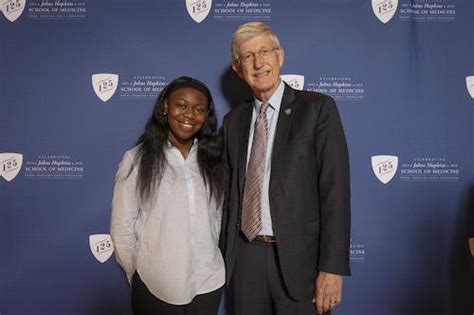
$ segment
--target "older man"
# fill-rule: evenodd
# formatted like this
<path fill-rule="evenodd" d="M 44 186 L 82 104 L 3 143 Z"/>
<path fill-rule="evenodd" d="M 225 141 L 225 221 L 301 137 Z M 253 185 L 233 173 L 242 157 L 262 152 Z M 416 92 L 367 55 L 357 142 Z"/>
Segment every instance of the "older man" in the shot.
<path fill-rule="evenodd" d="M 329 311 L 341 302 L 343 275 L 349 275 L 350 199 L 348 153 L 344 134 L 334 100 L 323 94 L 293 90 L 280 79 L 280 70 L 284 62 L 284 52 L 276 35 L 268 25 L 260 22 L 252 22 L 241 25 L 234 34 L 232 42 L 232 68 L 252 89 L 254 98 L 233 109 L 224 119 L 225 151 L 229 169 L 229 190 L 226 197 L 222 238 L 227 267 L 227 278 L 230 290 L 229 300 L 235 313 L 248 315 L 283 314 L 314 314 Z"/>

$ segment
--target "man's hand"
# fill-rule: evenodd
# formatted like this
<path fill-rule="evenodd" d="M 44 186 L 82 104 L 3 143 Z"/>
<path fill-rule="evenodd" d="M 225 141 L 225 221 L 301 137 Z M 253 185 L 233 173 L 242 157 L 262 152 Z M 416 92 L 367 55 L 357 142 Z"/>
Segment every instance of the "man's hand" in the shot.
<path fill-rule="evenodd" d="M 316 305 L 317 310 L 318 314 L 322 314 L 333 309 L 337 305 L 341 303 L 342 295 L 342 290 L 343 278 L 342 276 L 325 272 L 320 272 L 316 280 L 314 296 L 313 301 Z"/>

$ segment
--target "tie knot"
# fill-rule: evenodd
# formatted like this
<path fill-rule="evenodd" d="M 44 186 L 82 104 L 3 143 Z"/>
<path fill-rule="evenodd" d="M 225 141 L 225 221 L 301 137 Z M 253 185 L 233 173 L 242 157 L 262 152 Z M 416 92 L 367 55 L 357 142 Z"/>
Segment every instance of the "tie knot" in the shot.
<path fill-rule="evenodd" d="M 260 113 L 258 114 L 261 114 L 266 113 L 267 109 L 270 104 L 270 103 L 266 101 L 267 102 L 262 102 L 260 109 Z"/>

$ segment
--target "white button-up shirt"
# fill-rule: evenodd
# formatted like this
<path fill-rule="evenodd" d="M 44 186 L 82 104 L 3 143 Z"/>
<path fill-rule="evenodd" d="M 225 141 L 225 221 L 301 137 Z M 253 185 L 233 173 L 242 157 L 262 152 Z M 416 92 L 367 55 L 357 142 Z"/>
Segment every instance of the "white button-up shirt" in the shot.
<path fill-rule="evenodd" d="M 222 207 L 213 200 L 209 201 L 209 191 L 205 186 L 197 163 L 197 143 L 194 143 L 186 160 L 178 149 L 168 144 L 164 148 L 167 161 L 161 182 L 150 198 L 149 202 L 141 202 L 137 194 L 136 186 L 138 165 L 136 159 L 137 147 L 126 152 L 117 172 L 112 204 L 111 235 L 114 243 L 116 258 L 130 280 L 135 270 L 152 293 L 161 300 L 170 304 L 181 305 L 190 303 L 196 295 L 210 292 L 221 287 L 225 281 L 225 271 L 224 262 L 218 246 L 218 241 L 221 225 Z"/>

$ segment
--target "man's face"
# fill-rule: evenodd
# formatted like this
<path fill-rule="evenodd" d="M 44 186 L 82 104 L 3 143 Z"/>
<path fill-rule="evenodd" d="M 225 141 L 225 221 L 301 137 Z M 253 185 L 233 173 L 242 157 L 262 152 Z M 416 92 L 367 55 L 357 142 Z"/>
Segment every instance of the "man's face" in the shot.
<path fill-rule="evenodd" d="M 235 61 L 232 66 L 241 79 L 245 80 L 252 90 L 257 98 L 263 101 L 268 100 L 278 87 L 280 80 L 280 70 L 284 61 L 284 51 L 280 48 L 276 48 L 275 44 L 268 35 L 264 34 L 246 41 L 241 44 L 239 48 L 239 60 Z"/>

